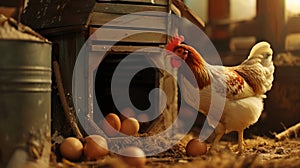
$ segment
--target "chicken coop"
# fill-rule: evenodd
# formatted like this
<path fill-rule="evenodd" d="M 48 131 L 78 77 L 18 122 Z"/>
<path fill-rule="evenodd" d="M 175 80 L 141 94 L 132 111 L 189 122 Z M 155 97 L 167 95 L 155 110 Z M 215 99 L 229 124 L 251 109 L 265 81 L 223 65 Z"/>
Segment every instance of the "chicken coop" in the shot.
<path fill-rule="evenodd" d="M 296 0 L 200 0 L 66 0 L 29 0 L 19 1 L 15 0 L 7 3 L 0 2 L 0 13 L 15 18 L 49 40 L 52 46 L 51 122 L 52 147 L 50 161 L 52 167 L 68 166 L 73 167 L 126 167 L 130 166 L 139 167 L 193 167 L 197 166 L 226 167 L 299 167 L 299 126 L 291 131 L 288 128 L 300 122 L 300 92 L 299 88 L 300 52 L 300 3 Z M 266 94 L 263 110 L 257 122 L 244 131 L 245 143 L 243 155 L 237 155 L 239 135 L 234 131 L 222 137 L 217 153 L 205 150 L 211 148 L 217 135 L 211 126 L 205 130 L 206 118 L 197 107 L 196 112 L 183 98 L 182 77 L 184 73 L 181 69 L 170 66 L 167 48 L 173 35 L 184 35 L 185 41 L 199 38 L 195 44 L 183 43 L 199 50 L 198 46 L 207 46 L 207 42 L 192 31 L 193 27 L 202 31 L 209 39 L 221 61 L 223 66 L 237 66 L 246 60 L 253 45 L 261 41 L 269 42 L 273 51 L 273 61 L 275 68 L 273 86 Z M 103 125 L 103 117 L 110 116 L 113 124 L 106 118 L 108 123 L 122 131 L 112 114 L 116 114 L 122 124 L 126 118 L 135 118 L 138 122 L 139 130 L 128 138 L 111 132 Z M 106 151 L 98 157 L 85 154 L 90 135 L 105 135 L 110 152 Z M 147 161 L 135 160 L 133 164 L 128 157 L 121 157 L 116 151 L 130 145 L 142 148 L 146 154 Z M 68 158 L 61 148 L 68 137 L 76 137 L 83 146 L 78 157 Z M 188 144 L 204 132 L 211 135 L 203 142 L 194 147 L 197 152 L 201 151 L 200 146 L 206 151 L 194 156 L 188 150 Z M 195 121 L 190 129 L 185 135 L 175 134 L 191 121 Z M 170 128 L 175 129 L 166 139 L 161 133 Z M 147 153 L 150 148 L 159 151 L 167 147 L 167 150 L 151 155 Z M 183 109 L 183 121 L 178 121 L 179 109 Z M 151 137 L 142 142 L 134 137 Z M 284 131 L 284 138 L 276 136 Z M 167 69 L 156 68 L 158 64 Z M 209 54 L 205 59 L 214 59 Z M 157 89 L 165 93 L 152 92 Z M 206 51 L 197 51 L 202 55 Z M 173 144 L 177 139 L 182 139 L 177 143 Z M 161 104 L 166 104 L 162 111 Z M 100 137 L 97 142 L 103 143 Z M 91 148 L 95 151 L 98 145 Z"/>
<path fill-rule="evenodd" d="M 190 11 L 187 8 L 182 2 L 178 1 L 159 0 L 153 2 L 148 0 L 142 1 L 127 0 L 121 1 L 109 1 L 79 1 L 65 2 L 67 1 L 48 2 L 30 1 L 22 18 L 24 23 L 29 25 L 53 42 L 53 59 L 57 59 L 60 65 L 62 80 L 68 98 L 72 104 L 71 96 L 72 88 L 72 76 L 75 63 L 81 48 L 86 41 L 96 30 L 110 21 L 121 16 L 137 12 L 154 11 L 167 13 L 173 9 L 175 9 L 176 14 L 190 19 L 195 24 L 203 29 L 203 24 L 202 20 Z M 165 16 L 160 16 L 156 14 L 150 15 L 145 14 L 134 20 L 128 18 L 109 27 L 101 29 L 113 34 L 110 37 L 100 40 L 92 40 L 89 45 L 88 56 L 84 61 L 88 68 L 84 73 L 89 75 L 83 79 L 87 82 L 84 84 L 88 90 L 88 94 L 80 96 L 84 101 L 86 113 L 84 115 L 91 116 L 87 120 L 97 123 L 100 118 L 93 112 L 94 105 L 98 105 L 105 116 L 110 112 L 119 114 L 121 112 L 114 106 L 110 91 L 111 78 L 115 69 L 119 62 L 129 54 L 137 50 L 148 47 L 164 47 L 168 41 L 168 37 L 166 34 L 170 31 L 175 31 L 170 28 L 172 21 Z M 130 90 L 129 90 L 133 103 L 140 109 L 148 108 L 150 102 L 147 99 L 149 92 L 154 88 L 171 89 L 176 89 L 175 84 L 171 77 L 153 68 L 151 68 L 140 73 L 135 77 Z M 168 104 L 172 104 L 162 114 L 157 120 L 145 124 L 140 130 L 147 133 L 151 130 L 160 131 L 173 121 L 176 115 L 177 99 L 176 92 L 170 93 L 168 100 Z M 69 130 L 71 134 L 70 127 L 65 124 L 65 120 L 57 93 L 53 92 L 52 111 L 53 116 L 61 116 L 56 120 L 52 120 L 53 130 Z M 139 66 L 148 66 L 152 60 L 148 57 L 154 57 L 162 54 L 154 51 L 151 53 L 141 52 L 139 58 L 131 61 L 143 64 Z M 105 47 L 115 42 L 117 42 L 107 54 L 101 66 L 97 64 L 99 57 L 105 53 Z M 126 78 L 126 72 L 138 68 L 137 65 L 129 65 L 122 70 L 125 72 L 121 78 Z M 116 36 L 114 34 L 127 34 L 132 33 L 134 34 L 119 41 L 115 41 Z M 137 32 L 142 32 L 149 29 L 151 33 L 134 33 Z M 159 103 L 159 95 L 156 95 L 156 103 Z M 30 18 L 38 16 L 34 21 Z M 153 113 L 159 113 L 157 108 Z"/>

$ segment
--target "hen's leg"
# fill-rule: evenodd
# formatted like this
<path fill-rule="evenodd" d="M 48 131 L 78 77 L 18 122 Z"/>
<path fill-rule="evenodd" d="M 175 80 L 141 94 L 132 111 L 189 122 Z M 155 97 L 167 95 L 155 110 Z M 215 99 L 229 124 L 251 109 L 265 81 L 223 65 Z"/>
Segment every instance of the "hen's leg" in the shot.
<path fill-rule="evenodd" d="M 214 140 L 210 150 L 214 150 L 219 148 L 218 147 L 219 142 L 225 133 L 225 126 L 224 128 L 223 124 L 219 123 L 217 127 L 215 129 L 216 136 Z"/>
<path fill-rule="evenodd" d="M 243 129 L 242 131 L 238 131 L 238 154 L 242 154 L 243 152 L 243 147 L 244 143 L 243 136 Z"/>

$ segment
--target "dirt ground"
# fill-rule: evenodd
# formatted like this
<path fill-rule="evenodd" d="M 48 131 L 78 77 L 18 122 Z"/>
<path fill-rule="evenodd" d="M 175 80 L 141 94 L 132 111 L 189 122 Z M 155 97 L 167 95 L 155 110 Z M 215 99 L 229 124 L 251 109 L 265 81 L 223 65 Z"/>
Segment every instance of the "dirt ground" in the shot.
<path fill-rule="evenodd" d="M 296 168 L 300 167 L 300 139 L 294 138 L 281 141 L 275 141 L 275 139 L 264 137 L 255 137 L 245 140 L 245 147 L 244 154 L 240 155 L 236 155 L 237 147 L 236 142 L 226 141 L 221 141 L 218 152 L 213 152 L 197 157 L 186 157 L 184 145 L 193 137 L 191 136 L 187 136 L 184 140 L 167 151 L 151 157 L 147 157 L 145 168 L 166 168 L 170 167 L 179 168 L 183 167 L 186 168 L 202 167 L 207 168 L 238 168 L 251 167 L 270 168 L 268 167 L 277 168 Z M 52 162 L 52 167 L 67 167 L 90 168 L 110 167 L 115 168 L 129 167 L 116 155 L 112 153 L 97 161 L 83 162 L 78 162 L 76 163 L 70 162 L 64 159 L 58 162 Z M 208 143 L 208 148 L 211 146 Z"/>

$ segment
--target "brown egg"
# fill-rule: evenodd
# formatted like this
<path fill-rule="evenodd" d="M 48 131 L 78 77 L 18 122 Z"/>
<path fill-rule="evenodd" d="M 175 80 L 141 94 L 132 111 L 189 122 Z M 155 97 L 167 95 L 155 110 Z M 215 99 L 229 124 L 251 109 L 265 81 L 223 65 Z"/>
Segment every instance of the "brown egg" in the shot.
<path fill-rule="evenodd" d="M 134 118 L 135 117 L 135 113 L 133 109 L 128 107 L 127 107 L 123 109 L 122 109 L 120 113 L 121 113 L 120 116 L 120 118 L 122 121 L 126 119 L 127 118 L 131 117 Z"/>
<path fill-rule="evenodd" d="M 123 119 L 121 126 L 120 132 L 127 135 L 132 135 L 130 136 L 137 134 L 139 130 L 140 126 L 138 121 L 134 118 L 128 118 L 124 120 Z"/>
<path fill-rule="evenodd" d="M 106 139 L 99 135 L 90 135 L 86 137 L 85 138 L 85 142 L 83 150 L 84 156 L 86 160 L 95 160 L 99 159 L 108 154 L 108 147 Z"/>
<path fill-rule="evenodd" d="M 146 157 L 144 151 L 137 147 L 135 147 L 131 146 L 133 147 L 128 147 L 124 149 L 120 152 L 121 157 L 123 161 L 132 167 L 140 168 L 145 166 L 146 161 Z"/>
<path fill-rule="evenodd" d="M 197 139 L 193 139 L 189 141 L 186 147 L 186 152 L 188 156 L 193 156 L 193 157 L 202 155 L 206 153 L 207 151 L 207 145 L 206 143 L 201 141 L 200 139 L 196 138 Z"/>
<path fill-rule="evenodd" d="M 83 145 L 80 140 L 74 137 L 69 137 L 65 139 L 64 139 L 62 143 L 60 145 L 60 152 L 62 156 L 63 157 L 70 160 L 74 161 L 79 160 L 82 155 L 83 149 Z"/>
<path fill-rule="evenodd" d="M 121 128 L 121 121 L 119 117 L 117 117 L 119 116 L 113 113 L 109 113 L 101 123 L 101 127 L 106 135 L 110 137 L 116 136 L 118 134 L 118 130 L 119 132 Z"/>

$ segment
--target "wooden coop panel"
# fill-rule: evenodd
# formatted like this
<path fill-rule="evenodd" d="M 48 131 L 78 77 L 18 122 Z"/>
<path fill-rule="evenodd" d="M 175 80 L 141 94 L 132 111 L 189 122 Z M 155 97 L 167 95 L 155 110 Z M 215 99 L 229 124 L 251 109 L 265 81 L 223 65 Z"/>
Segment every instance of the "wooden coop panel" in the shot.
<path fill-rule="evenodd" d="M 94 12 L 105 13 L 125 14 L 126 14 L 138 12 L 150 11 L 154 11 L 167 12 L 167 7 L 165 6 L 144 5 L 130 4 L 125 4 L 107 3 L 96 3 L 94 7 Z"/>
<path fill-rule="evenodd" d="M 170 0 L 97 0 L 97 2 L 110 2 L 125 3 L 133 3 L 148 4 L 163 5 L 168 5 L 169 1 Z"/>
<path fill-rule="evenodd" d="M 124 19 L 116 21 L 110 23 L 110 26 L 120 27 L 119 26 L 131 28 L 132 27 L 140 28 L 159 29 L 166 29 L 167 17 L 159 16 L 149 16 L 143 15 L 145 16 L 138 17 L 134 15 L 129 15 L 131 16 L 124 17 Z M 118 14 L 98 13 L 96 12 L 92 14 L 91 18 L 90 25 L 96 26 L 103 25 L 123 15 Z"/>
<path fill-rule="evenodd" d="M 134 52 L 138 50 L 142 50 L 147 46 L 124 46 L 118 45 L 120 46 L 112 46 L 110 49 L 111 52 L 121 52 L 126 53 L 130 52 Z M 107 50 L 108 45 L 91 45 L 90 47 L 90 51 L 93 52 L 103 52 Z M 155 48 L 154 50 L 153 48 L 154 53 L 155 52 Z M 156 51 L 157 52 L 158 52 L 160 51 Z M 158 50 L 158 48 L 156 49 Z"/>
<path fill-rule="evenodd" d="M 140 33 L 138 33 L 142 31 L 140 30 L 122 29 L 102 28 L 101 27 L 101 32 L 104 32 L 104 34 L 109 34 L 108 36 L 98 37 L 97 38 L 97 34 L 92 34 L 99 28 L 91 27 L 90 30 L 90 35 L 93 36 L 102 41 L 111 42 L 119 42 L 138 43 L 147 43 L 152 45 L 155 44 L 165 44 L 166 42 L 166 38 L 165 31 L 150 32 Z M 117 38 L 123 36 L 127 38 L 120 40 Z M 126 37 L 126 35 L 129 33 L 135 34 L 134 35 Z"/>
<path fill-rule="evenodd" d="M 122 21 L 115 22 L 112 24 L 109 26 L 124 27 L 146 28 L 148 29 L 158 29 L 165 30 L 166 28 L 167 19 L 166 15 L 157 14 L 153 14 L 149 15 L 150 14 L 138 15 L 132 13 L 138 12 L 149 11 L 167 12 L 168 8 L 168 6 L 163 6 L 139 4 L 138 1 L 134 1 L 137 2 L 136 4 L 108 3 L 96 3 L 91 16 L 90 25 L 96 26 L 100 26 L 104 25 L 104 24 L 124 15 L 128 14 L 133 14 L 127 17 L 122 19 Z M 137 18 L 136 16 L 142 16 Z"/>
<path fill-rule="evenodd" d="M 167 31 L 168 19 L 166 14 L 157 13 L 159 14 L 152 13 L 150 14 L 132 14 L 136 12 L 150 11 L 167 12 L 168 8 L 167 3 L 161 3 L 158 5 L 156 1 L 148 4 L 148 1 L 129 1 L 135 3 L 123 3 L 126 1 L 118 1 L 118 3 L 112 3 L 115 1 L 101 1 L 101 3 L 96 3 L 91 16 L 90 22 L 89 35 L 95 36 L 94 41 L 96 43 L 101 43 L 91 45 L 92 51 L 102 51 L 106 46 L 102 43 L 113 42 L 119 42 L 123 43 L 122 46 L 115 45 L 112 51 L 131 52 L 141 48 L 143 48 L 138 46 L 157 46 L 162 44 L 166 44 L 167 40 L 167 36 L 166 35 Z M 99 27 L 104 25 L 110 22 L 108 27 L 101 27 L 101 31 L 108 32 L 103 36 L 97 38 L 97 34 L 93 34 Z M 121 20 L 116 21 L 115 19 L 123 16 L 128 15 Z M 122 36 L 127 38 L 121 39 L 117 38 Z M 166 1 L 158 1 L 161 2 L 168 2 Z M 128 34 L 133 34 L 129 37 Z M 114 20 L 113 23 L 110 21 Z"/>

